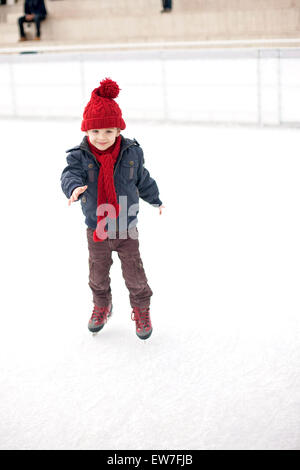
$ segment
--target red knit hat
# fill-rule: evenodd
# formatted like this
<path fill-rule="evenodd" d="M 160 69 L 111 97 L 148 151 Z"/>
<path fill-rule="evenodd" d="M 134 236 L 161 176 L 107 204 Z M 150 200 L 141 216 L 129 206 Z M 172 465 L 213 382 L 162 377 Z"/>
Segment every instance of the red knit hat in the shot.
<path fill-rule="evenodd" d="M 81 127 L 82 132 L 92 129 L 115 128 L 125 129 L 126 125 L 122 117 L 122 112 L 118 105 L 114 100 L 119 94 L 120 89 L 117 83 L 110 79 L 106 78 L 100 82 L 100 86 L 92 91 L 90 100 L 86 106 L 83 115 L 83 119 Z"/>

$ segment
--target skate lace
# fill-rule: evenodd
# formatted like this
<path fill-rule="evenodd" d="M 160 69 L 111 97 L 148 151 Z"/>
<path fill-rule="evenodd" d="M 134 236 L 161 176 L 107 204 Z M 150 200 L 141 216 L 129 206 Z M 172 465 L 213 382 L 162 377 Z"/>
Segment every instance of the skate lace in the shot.
<path fill-rule="evenodd" d="M 151 327 L 150 311 L 150 307 L 141 308 L 135 307 L 134 307 L 131 315 L 131 319 L 136 322 L 137 328 L 147 328 Z"/>
<path fill-rule="evenodd" d="M 109 312 L 108 309 L 108 307 L 99 307 L 95 306 L 93 310 L 93 311 L 91 319 L 96 321 L 99 322 L 103 322 L 107 320 L 107 316 Z"/>

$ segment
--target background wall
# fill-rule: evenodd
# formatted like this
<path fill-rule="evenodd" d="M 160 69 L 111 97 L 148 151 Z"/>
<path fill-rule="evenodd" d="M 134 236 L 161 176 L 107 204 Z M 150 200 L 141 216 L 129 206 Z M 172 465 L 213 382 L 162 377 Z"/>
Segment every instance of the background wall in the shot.
<path fill-rule="evenodd" d="M 43 25 L 43 41 L 53 43 L 74 43 L 93 42 L 102 43 L 168 41 L 182 41 L 224 39 L 283 38 L 293 38 L 299 45 L 299 22 L 300 0 L 174 0 L 172 14 L 160 15 L 161 0 L 83 0 L 71 0 L 51 1 L 47 0 L 46 5 L 49 13 L 47 21 Z M 16 5 L 9 7 L 0 7 L 7 10 L 3 15 L 0 31 L 0 45 L 15 44 L 18 38 L 17 19 L 23 12 L 23 1 L 19 0 Z"/>

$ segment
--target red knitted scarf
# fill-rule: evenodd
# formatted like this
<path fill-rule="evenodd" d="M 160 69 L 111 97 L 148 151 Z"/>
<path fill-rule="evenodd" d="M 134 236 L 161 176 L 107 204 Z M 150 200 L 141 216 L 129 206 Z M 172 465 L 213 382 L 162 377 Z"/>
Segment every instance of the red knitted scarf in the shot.
<path fill-rule="evenodd" d="M 98 149 L 92 144 L 88 137 L 88 143 L 91 151 L 101 165 L 98 178 L 97 209 L 97 227 L 93 234 L 93 241 L 104 241 L 108 236 L 102 233 L 108 231 L 104 229 L 106 224 L 105 222 L 107 215 L 111 218 L 118 218 L 121 208 L 118 203 L 114 183 L 113 170 L 114 172 L 114 165 L 119 155 L 121 143 L 121 136 L 118 136 L 114 144 L 106 150 L 102 151 Z M 110 204 L 114 206 L 115 210 L 115 214 L 110 212 L 104 211 L 104 215 L 98 215 L 101 204 Z M 99 233 L 103 234 L 99 238 Z"/>

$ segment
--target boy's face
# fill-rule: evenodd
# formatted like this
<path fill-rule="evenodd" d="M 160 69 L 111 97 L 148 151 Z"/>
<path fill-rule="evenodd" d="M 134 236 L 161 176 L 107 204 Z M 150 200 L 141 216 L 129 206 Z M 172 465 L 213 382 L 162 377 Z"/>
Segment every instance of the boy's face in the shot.
<path fill-rule="evenodd" d="M 102 129 L 92 129 L 87 131 L 86 133 L 89 137 L 90 142 L 98 149 L 103 151 L 110 147 L 112 145 L 113 145 L 116 139 L 120 134 L 120 129 L 116 128 L 104 128 Z"/>

